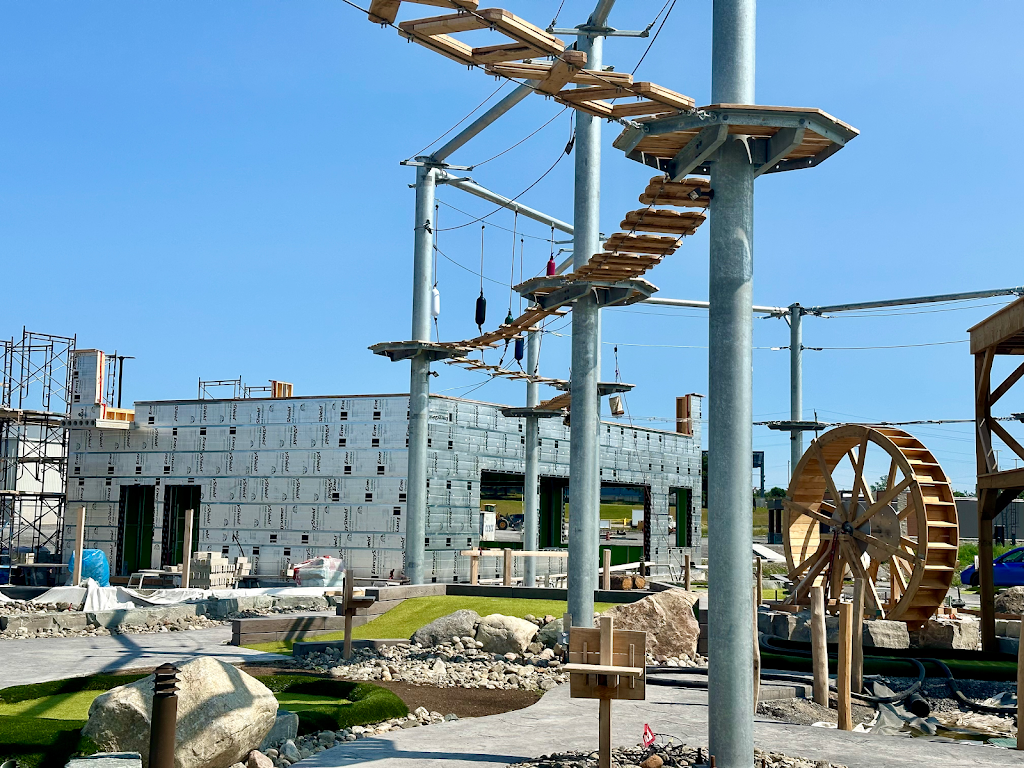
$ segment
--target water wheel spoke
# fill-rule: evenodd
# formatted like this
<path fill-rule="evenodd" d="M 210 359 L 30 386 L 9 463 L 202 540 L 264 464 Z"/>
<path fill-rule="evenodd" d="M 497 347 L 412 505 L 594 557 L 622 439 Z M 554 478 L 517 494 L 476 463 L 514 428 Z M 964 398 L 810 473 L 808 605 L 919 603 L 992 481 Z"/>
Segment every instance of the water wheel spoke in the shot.
<path fill-rule="evenodd" d="M 842 543 L 847 552 L 847 556 L 850 560 L 855 576 L 864 580 L 867 587 L 869 596 L 876 610 L 880 613 L 882 618 L 885 619 L 885 612 L 875 587 L 875 579 L 869 574 L 855 548 L 850 542 L 847 541 Z"/>
<path fill-rule="evenodd" d="M 900 568 L 899 561 L 894 558 L 889 560 L 890 568 L 890 580 L 894 578 L 898 582 L 901 595 L 907 594 L 906 592 L 908 581 L 904 576 Z"/>
<path fill-rule="evenodd" d="M 855 528 L 860 528 L 878 512 L 889 505 L 895 498 L 913 482 L 913 478 L 905 478 L 905 479 L 885 492 L 871 505 L 853 521 L 852 526 Z"/>
<path fill-rule="evenodd" d="M 808 592 L 814 581 L 829 561 L 831 553 L 831 547 L 827 547 L 821 554 L 816 562 L 806 573 L 795 586 L 793 592 L 796 600 L 800 600 L 802 596 Z"/>
<path fill-rule="evenodd" d="M 911 563 L 916 563 L 917 559 L 916 553 L 909 553 L 878 538 L 854 528 L 850 535 L 866 544 L 873 545 L 884 551 L 891 556 L 899 557 Z M 907 539 L 906 541 L 916 547 L 916 544 Z"/>
<path fill-rule="evenodd" d="M 818 547 L 803 561 L 795 568 L 794 572 L 798 574 L 803 572 L 805 568 L 822 555 L 826 547 L 828 546 L 826 542 L 820 542 Z"/>
<path fill-rule="evenodd" d="M 791 500 L 786 499 L 785 504 L 789 507 L 794 509 L 800 513 L 809 517 L 821 523 L 834 527 L 837 525 L 837 521 L 833 518 L 811 509 L 807 506 Z"/>
<path fill-rule="evenodd" d="M 852 448 L 848 453 L 854 472 L 854 479 L 849 507 L 851 517 L 855 516 L 859 505 L 859 497 L 861 493 L 870 507 L 872 501 L 870 488 L 864 477 L 864 467 L 868 443 L 868 433 L 865 433 L 857 449 L 856 455 Z"/>
<path fill-rule="evenodd" d="M 887 475 L 886 484 L 886 491 L 890 490 L 893 486 L 895 482 L 895 476 L 898 466 L 897 459 L 892 458 L 889 471 Z"/>
<path fill-rule="evenodd" d="M 819 440 L 812 441 L 812 449 L 814 453 L 822 475 L 826 482 L 828 491 L 839 514 L 841 519 L 845 510 L 840 493 L 838 491 L 830 470 L 829 471 Z"/>

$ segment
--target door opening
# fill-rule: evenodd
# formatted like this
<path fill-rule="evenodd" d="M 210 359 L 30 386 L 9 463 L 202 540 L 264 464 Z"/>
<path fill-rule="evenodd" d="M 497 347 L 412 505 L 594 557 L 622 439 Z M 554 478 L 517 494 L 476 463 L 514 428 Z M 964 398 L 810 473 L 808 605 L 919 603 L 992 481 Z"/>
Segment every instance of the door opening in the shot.
<path fill-rule="evenodd" d="M 199 543 L 201 488 L 195 485 L 170 485 L 165 487 L 162 550 L 162 566 L 183 564 L 185 513 L 187 509 L 194 509 L 191 554 L 197 552 Z"/>
<path fill-rule="evenodd" d="M 126 576 L 151 566 L 154 529 L 154 518 L 155 486 L 137 486 L 122 486 L 120 490 L 118 528 L 118 540 L 116 551 L 115 573 Z"/>

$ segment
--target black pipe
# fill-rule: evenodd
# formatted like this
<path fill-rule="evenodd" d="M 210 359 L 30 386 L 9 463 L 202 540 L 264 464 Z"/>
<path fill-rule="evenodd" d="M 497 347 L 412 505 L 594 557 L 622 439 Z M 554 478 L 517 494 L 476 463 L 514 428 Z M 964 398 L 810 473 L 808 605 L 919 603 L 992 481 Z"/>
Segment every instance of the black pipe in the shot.
<path fill-rule="evenodd" d="M 164 664 L 156 669 L 155 674 L 149 752 L 148 768 L 174 768 L 177 706 L 177 677 L 179 670 L 171 664 Z"/>
<path fill-rule="evenodd" d="M 927 700 L 918 693 L 912 693 L 906 699 L 904 703 L 905 708 L 917 717 L 924 718 L 928 717 L 931 713 L 931 707 Z"/>

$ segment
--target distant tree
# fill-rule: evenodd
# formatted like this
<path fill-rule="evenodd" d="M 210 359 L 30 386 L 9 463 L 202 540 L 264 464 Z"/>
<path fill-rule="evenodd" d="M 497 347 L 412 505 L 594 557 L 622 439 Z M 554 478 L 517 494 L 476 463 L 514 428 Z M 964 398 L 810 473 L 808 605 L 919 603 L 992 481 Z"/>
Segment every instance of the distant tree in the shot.
<path fill-rule="evenodd" d="M 877 494 L 885 492 L 888 487 L 888 472 L 879 477 L 878 481 L 871 484 L 871 490 Z"/>
<path fill-rule="evenodd" d="M 954 490 L 953 493 L 953 497 L 973 497 L 973 494 L 964 491 Z"/>
<path fill-rule="evenodd" d="M 786 495 L 786 490 L 777 486 L 770 489 L 767 495 L 768 497 L 777 498 L 784 498 Z"/>

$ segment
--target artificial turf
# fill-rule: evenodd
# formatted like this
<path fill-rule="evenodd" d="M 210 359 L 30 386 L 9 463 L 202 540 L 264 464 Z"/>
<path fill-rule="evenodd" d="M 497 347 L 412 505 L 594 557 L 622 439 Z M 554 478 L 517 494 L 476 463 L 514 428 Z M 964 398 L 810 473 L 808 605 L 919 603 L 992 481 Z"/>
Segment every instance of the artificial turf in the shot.
<path fill-rule="evenodd" d="M 444 595 L 409 599 L 364 625 L 353 629 L 353 639 L 385 639 L 408 638 L 418 629 L 441 617 L 462 609 L 471 609 L 483 616 L 496 613 L 511 616 L 523 617 L 529 614 L 538 616 L 549 615 L 561 617 L 566 610 L 566 601 Z M 290 654 L 294 640 L 283 640 L 244 646 L 253 649 L 271 653 Z M 340 640 L 344 638 L 344 632 L 316 635 L 317 642 Z M 613 603 L 595 603 L 595 611 L 602 612 L 610 608 Z"/>

